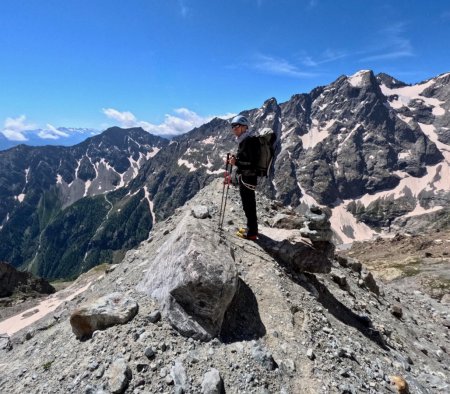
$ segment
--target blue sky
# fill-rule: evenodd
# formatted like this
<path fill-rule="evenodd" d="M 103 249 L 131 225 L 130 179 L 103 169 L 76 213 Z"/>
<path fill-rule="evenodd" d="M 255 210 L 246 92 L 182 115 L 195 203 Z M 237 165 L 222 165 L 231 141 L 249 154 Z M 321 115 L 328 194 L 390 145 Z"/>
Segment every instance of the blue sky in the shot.
<path fill-rule="evenodd" d="M 375 73 L 384 72 L 408 83 L 415 83 L 450 70 L 450 3 L 446 0 L 420 1 L 292 0 L 0 0 L 0 129 L 7 138 L 26 141 L 29 129 L 43 128 L 48 132 L 41 135 L 54 140 L 64 136 L 58 134 L 57 127 L 82 127 L 102 130 L 110 125 L 129 126 L 140 125 L 154 133 L 183 133 L 216 115 L 221 116 L 260 106 L 267 98 L 276 97 L 279 102 L 287 101 L 293 94 L 308 92 L 316 86 L 328 84 L 343 74 L 350 75 L 361 69 L 372 69 Z"/>

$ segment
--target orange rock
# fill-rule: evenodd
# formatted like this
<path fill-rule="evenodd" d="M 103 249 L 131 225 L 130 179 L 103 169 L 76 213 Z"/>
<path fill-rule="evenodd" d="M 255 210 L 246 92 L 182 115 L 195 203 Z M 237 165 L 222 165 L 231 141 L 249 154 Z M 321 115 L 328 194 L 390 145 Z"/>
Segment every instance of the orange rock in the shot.
<path fill-rule="evenodd" d="M 397 389 L 399 394 L 409 394 L 409 389 L 408 384 L 404 378 L 400 376 L 390 376 L 391 382 L 391 383 L 395 385 Z"/>

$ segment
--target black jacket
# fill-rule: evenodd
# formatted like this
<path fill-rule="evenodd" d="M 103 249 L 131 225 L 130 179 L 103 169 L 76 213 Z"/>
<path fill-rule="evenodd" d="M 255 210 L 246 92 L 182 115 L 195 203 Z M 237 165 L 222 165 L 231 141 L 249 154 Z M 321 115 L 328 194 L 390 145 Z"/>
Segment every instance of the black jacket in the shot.
<path fill-rule="evenodd" d="M 239 143 L 236 159 L 237 173 L 246 176 L 256 176 L 256 170 L 260 153 L 260 143 L 258 137 L 248 137 Z"/>

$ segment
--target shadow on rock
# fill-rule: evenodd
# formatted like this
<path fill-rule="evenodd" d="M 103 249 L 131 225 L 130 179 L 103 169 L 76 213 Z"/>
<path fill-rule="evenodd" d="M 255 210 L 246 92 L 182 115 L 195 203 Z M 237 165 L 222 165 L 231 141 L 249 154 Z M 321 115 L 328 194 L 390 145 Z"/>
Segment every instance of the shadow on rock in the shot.
<path fill-rule="evenodd" d="M 318 281 L 316 276 L 311 273 L 329 273 L 331 269 L 331 261 L 330 256 L 334 252 L 334 248 L 331 243 L 326 241 L 309 243 L 301 241 L 299 242 L 294 242 L 286 240 L 277 241 L 260 234 L 258 244 L 272 256 L 292 280 L 303 287 L 309 292 L 313 294 L 323 307 L 338 320 L 347 325 L 355 328 L 368 338 L 384 349 L 389 350 L 380 332 L 373 327 L 372 322 L 367 316 L 361 316 L 355 313 L 335 298 L 325 285 Z"/>
<path fill-rule="evenodd" d="M 334 297 L 327 287 L 318 280 L 315 275 L 311 274 L 305 273 L 305 281 L 301 280 L 295 281 L 314 295 L 324 308 L 338 320 L 347 325 L 355 328 L 356 329 L 369 339 L 385 350 L 389 350 L 380 332 L 374 328 L 372 322 L 368 316 L 360 316 L 347 307 Z"/>
<path fill-rule="evenodd" d="M 225 314 L 220 335 L 221 342 L 228 343 L 257 339 L 266 335 L 266 330 L 261 320 L 259 313 L 257 301 L 255 296 L 251 289 L 243 280 L 239 278 L 238 283 L 238 289 L 234 297 Z"/>

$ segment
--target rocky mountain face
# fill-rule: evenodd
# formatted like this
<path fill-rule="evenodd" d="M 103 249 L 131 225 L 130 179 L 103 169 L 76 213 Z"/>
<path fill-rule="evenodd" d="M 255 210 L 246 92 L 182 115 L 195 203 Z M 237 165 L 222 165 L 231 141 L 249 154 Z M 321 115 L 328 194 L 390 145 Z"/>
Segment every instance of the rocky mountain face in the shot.
<path fill-rule="evenodd" d="M 361 71 L 351 76 L 342 76 L 327 86 L 314 88 L 310 93 L 295 95 L 285 103 L 279 103 L 272 97 L 259 108 L 243 111 L 257 130 L 269 128 L 278 135 L 274 164 L 269 177 L 260 180 L 259 191 L 304 213 L 312 205 L 330 208 L 335 241 L 340 244 L 370 238 L 380 232 L 403 231 L 425 227 L 432 223 L 449 223 L 450 186 L 446 180 L 450 178 L 449 111 L 450 74 L 444 74 L 415 85 L 408 85 L 385 74 L 374 75 L 371 71 Z M 139 154 L 130 159 L 127 152 L 113 163 L 104 158 L 100 144 L 92 166 L 88 157 L 81 154 L 71 161 L 69 175 L 62 170 L 52 173 L 50 180 L 58 179 L 56 189 L 64 198 L 55 198 L 55 191 L 43 189 L 36 193 L 35 202 L 27 212 L 27 217 L 33 218 L 50 215 L 55 218 L 51 222 L 35 219 L 27 228 L 17 222 L 15 212 L 28 207 L 22 188 L 25 183 L 17 184 L 12 177 L 0 176 L 8 191 L 8 203 L 0 206 L 1 238 L 0 257 L 16 266 L 27 267 L 45 278 L 75 275 L 101 262 L 119 262 L 126 250 L 147 238 L 154 223 L 165 219 L 214 179 L 223 176 L 223 157 L 237 149 L 227 120 L 215 119 L 165 144 L 151 160 L 142 152 L 140 166 L 128 164 L 137 162 Z M 96 167 L 114 168 L 103 176 L 109 186 L 97 185 Z M 25 181 L 27 173 L 25 165 L 16 176 Z M 95 196 L 88 197 L 93 190 L 97 191 Z M 27 241 L 30 232 L 33 242 Z"/>
<path fill-rule="evenodd" d="M 34 307 L 40 312 L 51 305 L 58 305 L 36 323 L 25 318 L 0 322 L 0 346 L 0 391 L 6 393 L 34 392 L 39 393 L 285 393 L 445 393 L 449 391 L 450 340 L 448 330 L 450 319 L 448 305 L 419 291 L 387 286 L 376 280 L 363 264 L 353 257 L 335 256 L 333 244 L 329 242 L 330 221 L 328 211 L 315 208 L 303 215 L 259 194 L 257 202 L 262 234 L 257 242 L 244 240 L 233 235 L 243 218 L 238 190 L 230 186 L 224 227 L 218 232 L 218 215 L 223 189 L 222 181 L 216 180 L 198 192 L 196 196 L 166 219 L 157 222 L 151 237 L 129 252 L 119 264 L 92 270 L 82 276 L 58 297 Z"/>
<path fill-rule="evenodd" d="M 16 293 L 23 293 L 24 295 L 43 294 L 51 294 L 55 292 L 55 290 L 45 279 L 33 277 L 29 272 L 20 272 L 10 265 L 0 261 L 0 298 L 8 297 Z"/>
<path fill-rule="evenodd" d="M 401 230 L 408 221 L 430 222 L 437 213 L 442 221 L 448 220 L 449 187 L 445 179 L 449 176 L 450 148 L 446 140 L 449 127 L 449 73 L 415 85 L 409 86 L 385 74 L 375 75 L 370 71 L 361 71 L 350 77 L 342 76 L 326 87 L 318 87 L 308 94 L 295 95 L 288 101 L 279 105 L 275 99 L 268 99 L 261 108 L 242 112 L 250 119 L 253 129 L 271 128 L 278 136 L 276 155 L 270 178 L 261 180 L 260 188 L 267 196 L 277 199 L 302 211 L 312 204 L 331 207 L 332 212 L 331 220 L 337 242 L 348 242 L 371 237 L 378 231 Z M 228 124 L 220 119 L 214 121 L 177 138 L 151 162 L 146 165 L 130 187 L 134 193 L 145 185 L 153 197 L 156 219 L 163 219 L 223 170 L 222 157 L 236 149 Z"/>
<path fill-rule="evenodd" d="M 0 153 L 0 258 L 14 266 L 24 268 L 46 277 L 69 277 L 80 273 L 82 263 L 85 269 L 97 264 L 104 257 L 97 254 L 93 264 L 85 254 L 89 247 L 90 251 L 96 250 L 94 237 L 100 238 L 105 235 L 99 227 L 106 216 L 116 223 L 112 227 L 133 227 L 132 231 L 125 229 L 121 230 L 131 242 L 135 242 L 134 237 L 145 240 L 153 222 L 147 206 L 144 215 L 131 224 L 134 216 L 129 211 L 143 210 L 135 196 L 125 196 L 123 187 L 135 177 L 143 163 L 148 161 L 161 149 L 168 144 L 168 140 L 153 136 L 141 129 L 127 129 L 112 128 L 73 147 L 30 147 L 22 145 Z M 121 200 L 121 209 L 111 212 L 117 189 Z M 146 221 L 145 226 L 138 227 L 139 221 Z M 111 236 L 109 227 L 103 229 Z M 104 193 L 112 192 L 109 198 Z M 113 242 L 122 242 L 116 238 Z M 111 246 L 104 245 L 103 250 Z"/>

